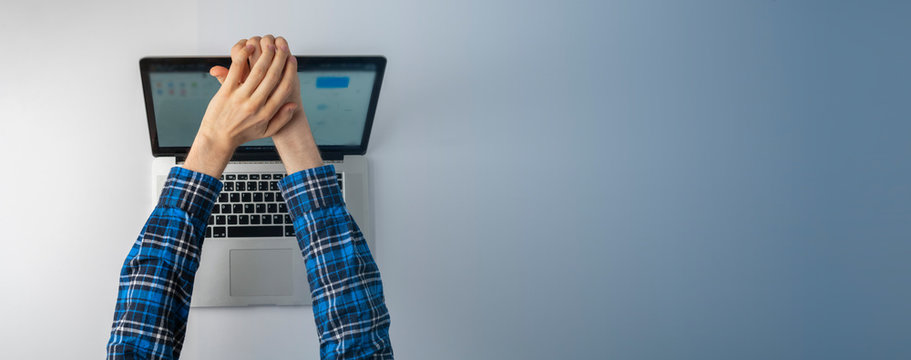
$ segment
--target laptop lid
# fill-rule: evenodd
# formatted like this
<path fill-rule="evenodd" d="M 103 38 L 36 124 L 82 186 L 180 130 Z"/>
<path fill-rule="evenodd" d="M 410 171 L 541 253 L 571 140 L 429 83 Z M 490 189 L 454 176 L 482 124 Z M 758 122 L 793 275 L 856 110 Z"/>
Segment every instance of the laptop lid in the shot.
<path fill-rule="evenodd" d="M 366 152 L 386 63 L 384 56 L 297 56 L 303 106 L 315 139 L 324 160 L 341 160 L 344 155 L 362 155 Z M 208 72 L 215 65 L 230 67 L 230 57 L 145 57 L 140 60 L 140 69 L 153 156 L 176 156 L 179 162 L 185 158 L 195 137 L 208 104 L 221 85 Z M 270 137 L 243 144 L 236 150 L 232 160 L 280 160 Z"/>

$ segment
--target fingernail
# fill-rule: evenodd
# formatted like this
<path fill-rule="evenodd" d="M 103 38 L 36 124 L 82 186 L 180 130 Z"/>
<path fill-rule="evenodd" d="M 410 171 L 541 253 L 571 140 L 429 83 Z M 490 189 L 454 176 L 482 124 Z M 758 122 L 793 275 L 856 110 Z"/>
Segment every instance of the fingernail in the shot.
<path fill-rule="evenodd" d="M 296 56 L 290 55 L 292 56 L 289 56 L 291 62 L 296 64 L 297 62 Z"/>
<path fill-rule="evenodd" d="M 280 46 L 281 50 L 286 51 L 288 51 L 288 46 L 286 45 L 282 45 Z"/>
<path fill-rule="evenodd" d="M 254 49 L 254 47 L 255 46 L 247 44 L 249 45 L 246 45 L 245 50 L 249 52 L 252 52 Z"/>
<path fill-rule="evenodd" d="M 269 46 L 269 49 L 273 51 L 277 49 L 276 48 L 275 45 L 271 44 L 267 45 Z"/>

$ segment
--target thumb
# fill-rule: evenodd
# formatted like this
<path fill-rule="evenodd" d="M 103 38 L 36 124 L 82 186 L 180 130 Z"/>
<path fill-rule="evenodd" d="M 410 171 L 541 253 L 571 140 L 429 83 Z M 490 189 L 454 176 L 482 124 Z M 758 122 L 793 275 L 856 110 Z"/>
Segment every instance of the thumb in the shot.
<path fill-rule="evenodd" d="M 214 77 L 218 80 L 220 84 L 223 84 L 225 80 L 228 73 L 228 69 L 222 66 L 213 66 L 210 70 L 210 75 Z"/>
<path fill-rule="evenodd" d="M 287 124 L 290 122 L 298 108 L 297 104 L 293 103 L 287 103 L 280 108 L 270 120 L 264 135 L 264 137 L 271 137 L 280 130 Z"/>

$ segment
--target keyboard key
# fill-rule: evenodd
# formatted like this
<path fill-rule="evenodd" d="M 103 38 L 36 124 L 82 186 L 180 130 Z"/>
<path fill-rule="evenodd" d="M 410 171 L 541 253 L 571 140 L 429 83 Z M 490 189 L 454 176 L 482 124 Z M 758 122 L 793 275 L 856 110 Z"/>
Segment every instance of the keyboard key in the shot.
<path fill-rule="evenodd" d="M 249 179 L 252 180 L 259 180 L 259 174 L 250 174 L 250 175 Z"/>
<path fill-rule="evenodd" d="M 338 179 L 342 179 L 343 175 L 343 173 L 338 173 L 336 174 Z"/>
<path fill-rule="evenodd" d="M 342 183 L 342 181 L 340 180 L 337 181 L 339 189 L 341 190 L 343 186 Z"/>
<path fill-rule="evenodd" d="M 277 204 L 271 203 L 267 205 L 268 213 L 274 213 L 278 212 L 277 208 Z"/>
<path fill-rule="evenodd" d="M 216 238 L 222 238 L 226 236 L 226 228 L 223 226 L 217 226 L 212 228 L 213 230 L 213 237 Z"/>
<path fill-rule="evenodd" d="M 261 177 L 262 180 L 271 180 L 272 178 L 271 174 L 262 174 Z"/>
<path fill-rule="evenodd" d="M 285 203 L 279 203 L 278 206 L 278 211 L 282 213 L 286 213 L 288 212 L 287 207 Z"/>
<path fill-rule="evenodd" d="M 285 227 L 284 225 L 285 234 L 283 235 L 288 236 L 295 236 L 294 230 L 293 226 L 290 226 L 286 225 Z"/>
<path fill-rule="evenodd" d="M 228 204 L 222 204 L 221 207 L 221 213 L 231 213 L 231 206 Z"/>
<path fill-rule="evenodd" d="M 267 202 L 273 202 L 275 201 L 275 197 L 274 193 L 270 193 L 265 193 L 264 196 L 264 201 Z"/>
<path fill-rule="evenodd" d="M 241 204 L 233 204 L 232 211 L 232 212 L 236 214 L 243 213 L 243 205 Z"/>
<path fill-rule="evenodd" d="M 228 181 L 224 183 L 223 190 L 226 191 L 233 191 L 234 189 L 234 183 L 232 182 Z"/>
<path fill-rule="evenodd" d="M 258 182 L 258 190 L 261 191 L 267 191 L 268 189 L 268 182 L 266 181 L 262 181 Z"/>
<path fill-rule="evenodd" d="M 284 230 L 282 226 L 244 226 L 242 227 L 232 227 L 228 228 L 228 235 L 231 237 L 264 237 L 283 236 Z"/>
<path fill-rule="evenodd" d="M 230 225 L 236 225 L 237 223 L 237 215 L 228 215 L 227 218 L 227 224 Z"/>
<path fill-rule="evenodd" d="M 276 181 L 272 181 L 270 182 L 269 183 L 269 190 L 272 191 L 278 191 L 278 182 Z"/>
<path fill-rule="evenodd" d="M 220 193 L 218 198 L 218 202 L 227 202 L 228 200 L 228 193 L 223 192 L 221 193 Z"/>
<path fill-rule="evenodd" d="M 266 208 L 265 204 L 259 203 L 260 204 L 255 204 L 255 212 L 258 213 L 264 213 L 266 212 Z"/>
<path fill-rule="evenodd" d="M 263 202 L 263 193 L 253 193 L 252 198 L 253 202 Z"/>
<path fill-rule="evenodd" d="M 248 204 L 244 204 L 244 213 L 248 214 L 253 213 L 254 213 L 254 204 L 250 203 L 246 203 Z"/>
<path fill-rule="evenodd" d="M 251 191 L 256 191 L 257 189 L 256 182 L 254 181 L 248 181 L 246 184 L 247 189 L 248 189 Z"/>
<path fill-rule="evenodd" d="M 207 221 L 207 225 L 213 225 L 214 223 L 214 216 L 211 216 L 211 214 Z"/>
<path fill-rule="evenodd" d="M 252 200 L 252 193 L 244 192 L 246 193 L 241 193 L 241 202 L 251 202 Z"/>
<path fill-rule="evenodd" d="M 261 224 L 260 223 L 260 216 L 258 215 L 250 215 L 250 224 L 255 225 Z"/>
<path fill-rule="evenodd" d="M 246 225 L 250 223 L 249 222 L 250 215 L 239 215 L 238 220 L 238 224 L 242 225 Z M 257 215 L 252 215 L 255 216 Z"/>
<path fill-rule="evenodd" d="M 283 224 L 283 216 L 281 215 L 273 215 L 272 222 L 274 224 Z"/>
<path fill-rule="evenodd" d="M 230 202 L 235 203 L 240 202 L 239 195 L 239 193 L 230 193 L 229 198 Z"/>
<path fill-rule="evenodd" d="M 233 174 L 229 174 L 224 176 L 227 178 L 225 179 L 230 180 L 235 180 L 235 175 Z"/>
<path fill-rule="evenodd" d="M 215 204 L 212 210 L 212 214 L 216 214 L 220 213 L 221 207 L 221 205 Z"/>
<path fill-rule="evenodd" d="M 272 217 L 270 216 L 272 215 L 262 215 L 261 222 L 263 224 L 271 224 Z"/>
<path fill-rule="evenodd" d="M 292 224 L 292 221 L 290 215 L 284 215 L 284 223 L 287 224 Z"/>
<path fill-rule="evenodd" d="M 239 191 L 246 191 L 246 187 L 244 182 L 242 182 L 238 181 L 236 184 L 236 190 Z M 255 190 L 254 188 L 253 190 Z"/>
<path fill-rule="evenodd" d="M 216 225 L 224 225 L 226 222 L 226 216 L 224 215 L 217 215 L 216 218 Z"/>
<path fill-rule="evenodd" d="M 281 202 L 283 202 L 284 201 L 282 196 L 280 192 L 274 192 L 276 201 Z"/>
<path fill-rule="evenodd" d="M 207 227 L 206 229 L 205 236 L 207 238 L 211 238 L 212 236 L 212 229 L 211 227 Z"/>
<path fill-rule="evenodd" d="M 237 179 L 238 180 L 247 180 L 247 174 L 238 174 Z"/>
<path fill-rule="evenodd" d="M 279 180 L 283 178 L 285 176 L 282 174 L 272 174 L 272 178 L 276 180 Z"/>

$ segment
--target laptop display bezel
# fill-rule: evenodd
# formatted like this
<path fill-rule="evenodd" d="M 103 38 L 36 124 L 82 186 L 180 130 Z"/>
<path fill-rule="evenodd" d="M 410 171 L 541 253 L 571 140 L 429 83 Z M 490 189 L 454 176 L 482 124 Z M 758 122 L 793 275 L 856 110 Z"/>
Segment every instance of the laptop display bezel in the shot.
<path fill-rule="evenodd" d="M 306 71 L 313 68 L 349 64 L 373 64 L 376 68 L 376 74 L 360 144 L 355 146 L 325 145 L 318 146 L 324 160 L 339 160 L 345 155 L 362 155 L 366 153 L 386 64 L 386 58 L 382 56 L 297 56 L 298 71 Z M 152 87 L 149 75 L 152 68 L 157 65 L 184 65 L 197 66 L 205 71 L 214 66 L 218 65 L 230 67 L 230 57 L 223 56 L 219 57 L 143 57 L 140 61 L 140 68 L 152 153 L 154 157 L 173 156 L 183 160 L 191 147 L 165 147 L 159 146 L 159 142 L 152 96 Z M 278 160 L 279 158 L 274 146 L 240 146 L 235 152 L 231 160 Z"/>

